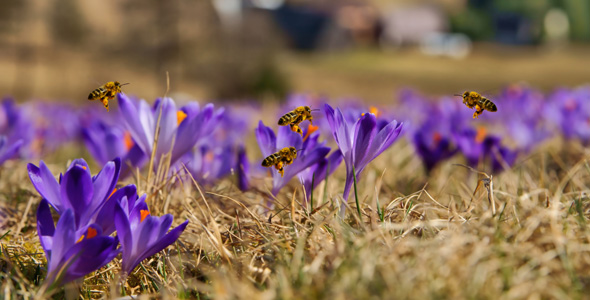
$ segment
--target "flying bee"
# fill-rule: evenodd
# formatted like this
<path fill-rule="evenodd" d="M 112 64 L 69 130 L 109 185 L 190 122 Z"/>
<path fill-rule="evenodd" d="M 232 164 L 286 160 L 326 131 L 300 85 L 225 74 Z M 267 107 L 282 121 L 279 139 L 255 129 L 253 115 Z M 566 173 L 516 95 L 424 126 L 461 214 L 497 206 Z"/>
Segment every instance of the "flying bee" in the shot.
<path fill-rule="evenodd" d="M 277 152 L 270 155 L 265 158 L 262 162 L 262 167 L 269 167 L 274 166 L 278 171 L 281 175 L 282 178 L 284 174 L 284 166 L 292 163 L 297 156 L 297 150 L 293 147 L 285 147 Z"/>
<path fill-rule="evenodd" d="M 118 81 L 111 81 L 96 89 L 91 92 L 88 97 L 88 100 L 100 100 L 108 112 L 109 110 L 109 105 L 108 101 L 113 99 L 117 94 L 121 92 L 121 86 L 129 84 L 129 83 L 120 84 Z"/>
<path fill-rule="evenodd" d="M 454 95 L 457 96 L 461 96 L 463 99 L 463 103 L 469 108 L 476 108 L 472 118 L 478 118 L 478 116 L 482 114 L 484 110 L 492 112 L 496 112 L 497 108 L 495 104 L 490 100 L 482 96 L 478 93 L 473 91 L 467 91 L 460 95 Z"/>
<path fill-rule="evenodd" d="M 294 109 L 293 111 L 289 112 L 281 117 L 278 122 L 278 125 L 283 126 L 289 125 L 292 131 L 296 132 L 303 135 L 303 131 L 299 126 L 300 123 L 308 119 L 311 125 L 312 124 L 313 118 L 311 112 L 319 109 L 312 110 L 309 106 L 301 106 Z"/>

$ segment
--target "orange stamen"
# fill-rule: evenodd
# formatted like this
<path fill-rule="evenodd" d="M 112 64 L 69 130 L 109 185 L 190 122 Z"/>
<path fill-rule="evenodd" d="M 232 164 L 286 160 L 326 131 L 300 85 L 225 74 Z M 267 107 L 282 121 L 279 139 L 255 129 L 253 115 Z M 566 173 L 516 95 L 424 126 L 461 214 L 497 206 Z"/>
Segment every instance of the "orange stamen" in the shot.
<path fill-rule="evenodd" d="M 130 131 L 125 131 L 123 136 L 123 140 L 126 150 L 128 151 L 134 146 L 134 142 L 129 132 Z"/>
<path fill-rule="evenodd" d="M 85 235 L 83 235 L 75 242 L 77 243 L 81 242 L 85 237 Z"/>
<path fill-rule="evenodd" d="M 314 126 L 310 124 L 308 126 L 307 132 L 303 139 L 304 142 L 307 138 L 309 138 L 310 135 L 319 129 L 319 126 Z"/>
<path fill-rule="evenodd" d="M 140 213 L 141 215 L 140 222 L 144 221 L 145 218 L 149 215 L 150 215 L 150 214 L 149 210 L 141 210 Z"/>
<path fill-rule="evenodd" d="M 180 110 L 178 111 L 177 112 L 177 123 L 179 126 L 182 122 L 187 116 L 187 114 Z"/>
<path fill-rule="evenodd" d="M 486 128 L 482 127 L 479 127 L 477 131 L 476 138 L 475 136 L 475 141 L 478 143 L 482 143 L 484 140 L 487 134 L 487 132 Z"/>

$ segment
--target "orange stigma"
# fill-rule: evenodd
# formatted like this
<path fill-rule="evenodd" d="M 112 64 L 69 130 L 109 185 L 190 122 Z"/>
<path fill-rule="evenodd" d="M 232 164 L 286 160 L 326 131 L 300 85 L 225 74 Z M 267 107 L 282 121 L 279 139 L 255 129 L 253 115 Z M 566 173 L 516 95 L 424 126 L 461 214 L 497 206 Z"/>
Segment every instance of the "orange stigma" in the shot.
<path fill-rule="evenodd" d="M 319 126 L 314 126 L 310 124 L 308 126 L 306 135 L 303 137 L 303 141 L 305 141 L 311 134 L 319 129 Z"/>
<path fill-rule="evenodd" d="M 113 191 L 112 191 L 107 199 L 107 200 L 111 198 L 110 197 L 117 191 L 117 188 L 114 188 Z"/>
<path fill-rule="evenodd" d="M 187 116 L 187 114 L 180 110 L 178 111 L 177 112 L 177 123 L 179 126 L 182 122 Z"/>
<path fill-rule="evenodd" d="M 131 136 L 129 131 L 125 131 L 123 137 L 123 139 L 124 145 L 127 151 L 128 151 L 134 146 L 134 142 Z"/>
<path fill-rule="evenodd" d="M 141 215 L 140 222 L 143 222 L 145 218 L 149 215 L 150 215 L 150 214 L 149 210 L 141 210 L 140 213 Z"/>
<path fill-rule="evenodd" d="M 97 232 L 95 228 L 89 227 L 87 231 L 87 238 L 89 239 L 94 237 L 97 236 Z"/>
<path fill-rule="evenodd" d="M 97 232 L 95 228 L 89 227 L 86 235 L 83 235 L 75 242 L 78 243 L 85 239 L 85 238 L 89 239 L 94 237 L 97 236 Z"/>
<path fill-rule="evenodd" d="M 371 106 L 369 107 L 369 111 L 372 115 L 373 114 L 377 117 L 381 116 L 380 115 L 380 112 L 378 108 L 373 106 Z"/>
<path fill-rule="evenodd" d="M 482 127 L 479 127 L 477 130 L 477 135 L 476 133 L 475 141 L 478 143 L 482 143 L 484 140 L 487 134 L 487 132 L 486 128 Z"/>
<path fill-rule="evenodd" d="M 435 144 L 436 145 L 438 145 L 442 139 L 442 135 L 438 132 L 434 132 L 432 137 Z"/>

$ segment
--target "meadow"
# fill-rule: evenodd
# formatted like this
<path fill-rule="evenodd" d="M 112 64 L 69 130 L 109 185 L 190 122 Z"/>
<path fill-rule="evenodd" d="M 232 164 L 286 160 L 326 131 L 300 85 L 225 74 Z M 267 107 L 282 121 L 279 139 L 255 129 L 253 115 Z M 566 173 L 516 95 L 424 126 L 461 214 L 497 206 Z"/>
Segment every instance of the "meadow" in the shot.
<path fill-rule="evenodd" d="M 396 298 L 422 299 L 457 298 L 517 299 L 524 298 L 584 298 L 587 292 L 590 243 L 587 239 L 589 167 L 586 145 L 590 140 L 590 88 L 584 86 L 543 90 L 523 84 L 511 84 L 488 96 L 498 106 L 498 112 L 485 111 L 476 120 L 458 95 L 431 96 L 419 90 L 402 89 L 391 103 L 372 103 L 353 98 L 330 98 L 315 94 L 293 94 L 279 104 L 254 102 L 216 104 L 167 98 L 144 101 L 124 92 L 112 100 L 108 114 L 99 102 L 81 106 L 30 101 L 21 104 L 5 98 L 0 109 L 0 284 L 5 298 L 113 298 L 146 295 L 169 298 L 216 299 L 334 298 L 339 299 Z M 304 104 L 313 108 L 313 127 L 308 120 L 301 122 L 301 135 L 276 122 L 284 114 Z M 281 176 L 274 167 L 264 168 L 260 164 L 269 154 L 293 145 L 299 153 Z M 151 221 L 157 229 L 141 231 Z M 95 253 L 99 238 L 104 251 Z"/>

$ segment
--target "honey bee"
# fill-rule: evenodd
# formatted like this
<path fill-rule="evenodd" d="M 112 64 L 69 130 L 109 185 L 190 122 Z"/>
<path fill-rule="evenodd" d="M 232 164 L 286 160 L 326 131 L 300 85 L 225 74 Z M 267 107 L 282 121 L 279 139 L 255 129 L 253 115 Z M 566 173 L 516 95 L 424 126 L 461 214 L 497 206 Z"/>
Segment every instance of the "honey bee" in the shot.
<path fill-rule="evenodd" d="M 108 101 L 113 99 L 117 94 L 121 92 L 121 86 L 129 84 L 129 83 L 120 84 L 118 81 L 111 81 L 96 89 L 91 92 L 88 97 L 88 100 L 100 100 L 108 112 L 109 110 L 109 105 Z"/>
<path fill-rule="evenodd" d="M 282 178 L 284 174 L 284 166 L 292 163 L 297 156 L 297 150 L 293 147 L 285 147 L 277 152 L 270 155 L 265 158 L 262 162 L 262 167 L 270 167 L 274 165 L 275 167 L 281 175 Z"/>
<path fill-rule="evenodd" d="M 296 132 L 303 135 L 303 131 L 299 126 L 300 123 L 308 119 L 311 125 L 313 118 L 311 112 L 316 110 L 312 110 L 309 106 L 301 106 L 294 109 L 293 111 L 289 112 L 281 117 L 278 122 L 278 125 L 283 126 L 289 125 L 292 131 Z"/>
<path fill-rule="evenodd" d="M 478 93 L 473 91 L 467 91 L 460 95 L 454 95 L 457 96 L 461 96 L 463 99 L 463 103 L 469 108 L 476 108 L 472 118 L 478 118 L 478 116 L 482 114 L 484 110 L 492 112 L 496 112 L 497 108 L 495 104 L 490 100 L 482 96 Z"/>

